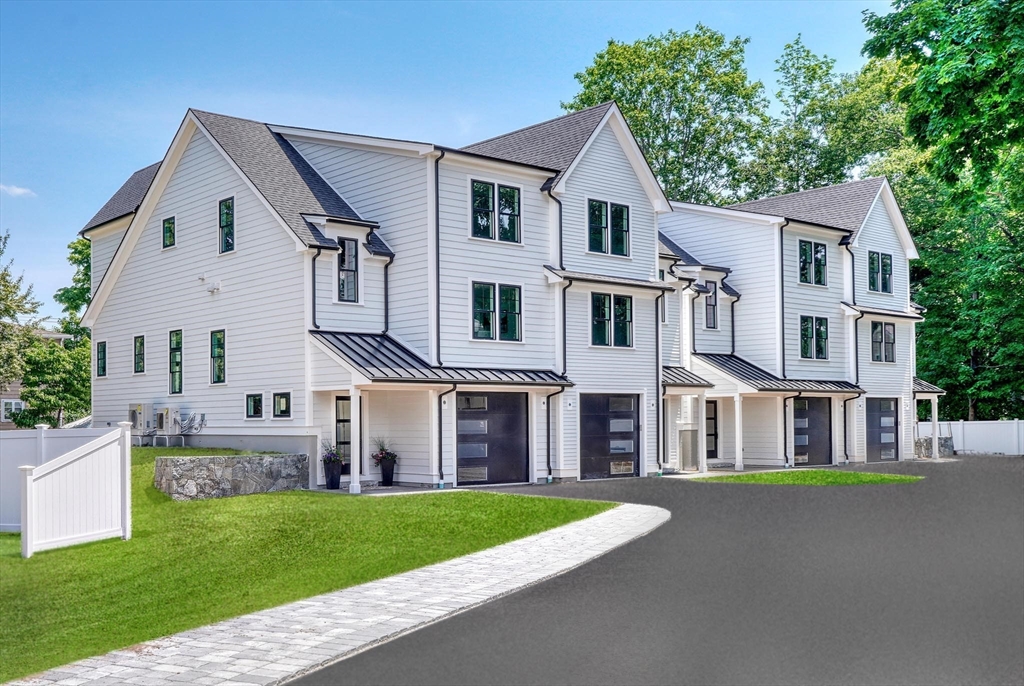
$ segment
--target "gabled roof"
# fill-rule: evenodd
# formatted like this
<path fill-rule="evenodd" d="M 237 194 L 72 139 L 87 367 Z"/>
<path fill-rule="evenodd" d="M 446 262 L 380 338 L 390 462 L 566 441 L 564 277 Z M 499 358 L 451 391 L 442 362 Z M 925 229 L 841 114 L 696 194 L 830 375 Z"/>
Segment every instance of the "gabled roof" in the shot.
<path fill-rule="evenodd" d="M 264 123 L 191 109 L 190 111 L 215 141 L 281 217 L 304 245 L 312 247 L 337 248 L 336 242 L 322 234 L 319 229 L 304 219 L 302 214 L 324 216 L 335 219 L 368 225 L 373 222 L 365 222 L 308 163 L 283 136 L 274 132 Z"/>
<path fill-rule="evenodd" d="M 612 101 L 601 104 L 501 135 L 463 147 L 461 151 L 534 166 L 556 170 L 558 174 L 545 186 L 552 187 L 557 184 L 587 143 L 610 109 L 615 105 Z"/>
<path fill-rule="evenodd" d="M 806 380 L 782 379 L 744 359 L 732 354 L 693 353 L 694 357 L 707 363 L 730 376 L 759 391 L 772 392 L 781 392 L 798 391 L 824 393 L 864 393 L 863 389 L 854 384 L 844 380 Z"/>
<path fill-rule="evenodd" d="M 551 386 L 569 386 L 573 385 L 567 378 L 551 370 L 520 370 L 506 369 L 433 366 L 386 334 L 378 334 L 315 330 L 309 332 L 314 338 L 327 346 L 369 380 L 379 382 L 434 383 L 485 384 Z"/>
<path fill-rule="evenodd" d="M 920 393 L 935 394 L 942 395 L 946 393 L 944 389 L 916 377 L 913 377 L 913 391 L 915 394 Z"/>
<path fill-rule="evenodd" d="M 702 266 L 702 263 L 686 251 L 666 235 L 659 231 L 659 238 L 661 243 L 665 250 L 679 259 L 679 264 L 686 266 Z"/>
<path fill-rule="evenodd" d="M 681 366 L 663 366 L 663 385 L 668 386 L 709 387 L 713 387 L 713 384 L 705 380 L 691 371 Z"/>
<path fill-rule="evenodd" d="M 874 177 L 866 179 L 730 205 L 727 208 L 772 215 L 779 215 L 791 220 L 804 222 L 856 232 L 860 229 L 885 181 L 885 177 Z"/>
<path fill-rule="evenodd" d="M 87 223 L 81 230 L 80 234 L 103 224 L 135 212 L 149 188 L 162 162 L 157 162 L 133 173 L 129 178 Z"/>

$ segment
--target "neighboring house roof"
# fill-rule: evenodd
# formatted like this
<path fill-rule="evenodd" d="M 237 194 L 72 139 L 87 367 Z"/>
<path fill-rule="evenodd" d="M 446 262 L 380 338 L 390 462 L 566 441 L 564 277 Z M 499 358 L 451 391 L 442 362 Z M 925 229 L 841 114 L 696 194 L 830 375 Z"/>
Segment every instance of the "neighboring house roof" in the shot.
<path fill-rule="evenodd" d="M 465 152 L 555 170 L 558 174 L 544 186 L 554 187 L 574 161 L 614 103 L 610 101 L 466 146 L 459 150 Z"/>
<path fill-rule="evenodd" d="M 196 118 L 301 241 L 309 247 L 337 248 L 336 241 L 323 235 L 320 230 L 301 215 L 322 216 L 367 225 L 374 223 L 364 221 L 310 165 L 284 137 L 271 131 L 268 124 L 191 109 Z"/>
<path fill-rule="evenodd" d="M 705 380 L 691 371 L 681 366 L 663 366 L 663 385 L 670 386 L 713 387 L 713 384 Z"/>
<path fill-rule="evenodd" d="M 627 286 L 666 291 L 674 290 L 674 288 L 661 282 L 655 282 L 625 277 L 617 277 L 605 275 L 567 270 L 562 270 L 546 264 L 545 269 L 564 280 Z"/>
<path fill-rule="evenodd" d="M 569 386 L 573 385 L 566 377 L 550 370 L 516 370 L 508 369 L 432 366 L 416 354 L 386 334 L 374 334 L 316 330 L 309 332 L 313 337 L 325 344 L 371 381 L 391 382 L 528 385 L 545 386 Z"/>
<path fill-rule="evenodd" d="M 149 188 L 162 162 L 157 162 L 133 173 L 129 178 L 87 223 L 79 233 L 81 234 L 91 229 L 124 216 L 135 212 Z"/>
<path fill-rule="evenodd" d="M 939 394 L 941 395 L 946 393 L 944 389 L 916 377 L 913 377 L 913 391 L 916 395 L 918 393 Z"/>
<path fill-rule="evenodd" d="M 692 353 L 696 358 L 711 365 L 719 370 L 759 391 L 778 392 L 799 391 L 833 393 L 864 393 L 863 389 L 852 383 L 842 380 L 806 380 L 782 379 L 744 359 L 731 354 Z"/>
<path fill-rule="evenodd" d="M 895 318 L 908 319 L 915 321 L 924 321 L 924 318 L 917 312 L 910 312 L 873 307 L 852 304 L 845 301 L 841 301 L 841 305 L 860 314 L 883 316 Z"/>
<path fill-rule="evenodd" d="M 778 215 L 794 221 L 799 221 L 856 232 L 861 228 L 885 180 L 884 176 L 872 178 L 729 205 L 727 208 L 772 215 Z"/>

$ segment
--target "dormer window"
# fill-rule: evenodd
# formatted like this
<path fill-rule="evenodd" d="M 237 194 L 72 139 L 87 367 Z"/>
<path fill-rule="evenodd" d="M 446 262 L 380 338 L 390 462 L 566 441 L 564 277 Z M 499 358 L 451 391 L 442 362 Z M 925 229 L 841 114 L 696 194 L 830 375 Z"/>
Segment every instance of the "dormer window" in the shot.
<path fill-rule="evenodd" d="M 827 286 L 827 246 L 823 243 L 799 240 L 799 283 Z"/>
<path fill-rule="evenodd" d="M 717 295 L 718 289 L 717 282 L 713 281 L 706 281 L 705 286 L 709 289 L 709 293 L 705 297 L 705 328 L 710 329 L 717 329 Z"/>
<path fill-rule="evenodd" d="M 871 291 L 892 294 L 892 258 L 891 254 L 869 251 L 868 256 L 868 289 Z"/>
<path fill-rule="evenodd" d="M 624 256 L 629 256 L 629 210 L 628 206 L 596 200 L 588 200 L 588 250 L 592 252 Z"/>
<path fill-rule="evenodd" d="M 519 188 L 482 181 L 474 180 L 470 183 L 472 187 L 472 217 L 471 236 L 475 238 L 489 239 L 517 243 L 521 242 L 521 196 Z"/>

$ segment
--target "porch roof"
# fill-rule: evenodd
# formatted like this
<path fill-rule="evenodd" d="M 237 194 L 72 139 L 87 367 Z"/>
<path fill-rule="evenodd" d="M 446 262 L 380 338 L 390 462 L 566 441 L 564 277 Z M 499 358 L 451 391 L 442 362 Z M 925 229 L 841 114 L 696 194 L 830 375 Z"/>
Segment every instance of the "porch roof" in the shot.
<path fill-rule="evenodd" d="M 705 380 L 691 371 L 681 366 L 663 366 L 663 385 L 668 386 L 709 387 L 713 387 L 713 384 Z"/>
<path fill-rule="evenodd" d="M 934 394 L 943 395 L 947 392 L 939 387 L 914 376 L 913 381 L 913 392 L 916 394 Z"/>
<path fill-rule="evenodd" d="M 798 391 L 821 393 L 861 394 L 865 392 L 859 386 L 844 380 L 810 380 L 782 379 L 742 358 L 732 354 L 692 353 L 696 358 L 711 365 L 720 371 L 759 391 L 770 392 L 779 392 Z"/>
<path fill-rule="evenodd" d="M 463 367 L 432 366 L 415 353 L 386 334 L 381 334 L 312 330 L 310 334 L 333 350 L 372 382 L 439 383 L 554 386 L 573 386 L 572 382 L 562 375 L 550 370 L 510 369 Z"/>

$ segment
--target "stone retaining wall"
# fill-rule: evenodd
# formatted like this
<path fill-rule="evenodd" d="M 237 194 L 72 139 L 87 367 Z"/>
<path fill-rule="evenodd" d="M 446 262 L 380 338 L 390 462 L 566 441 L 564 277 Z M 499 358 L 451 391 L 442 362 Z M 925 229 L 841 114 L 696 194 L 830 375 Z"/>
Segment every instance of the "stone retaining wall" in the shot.
<path fill-rule="evenodd" d="M 248 455 L 189 457 L 156 457 L 154 485 L 158 489 L 166 493 L 176 500 L 203 499 L 307 488 L 309 481 L 309 457 L 303 453 L 282 455 Z"/>
<path fill-rule="evenodd" d="M 915 456 L 919 458 L 930 458 L 932 451 L 932 437 L 915 438 Z M 954 456 L 953 438 L 948 436 L 944 437 L 940 436 L 938 440 L 939 457 L 950 457 Z"/>

